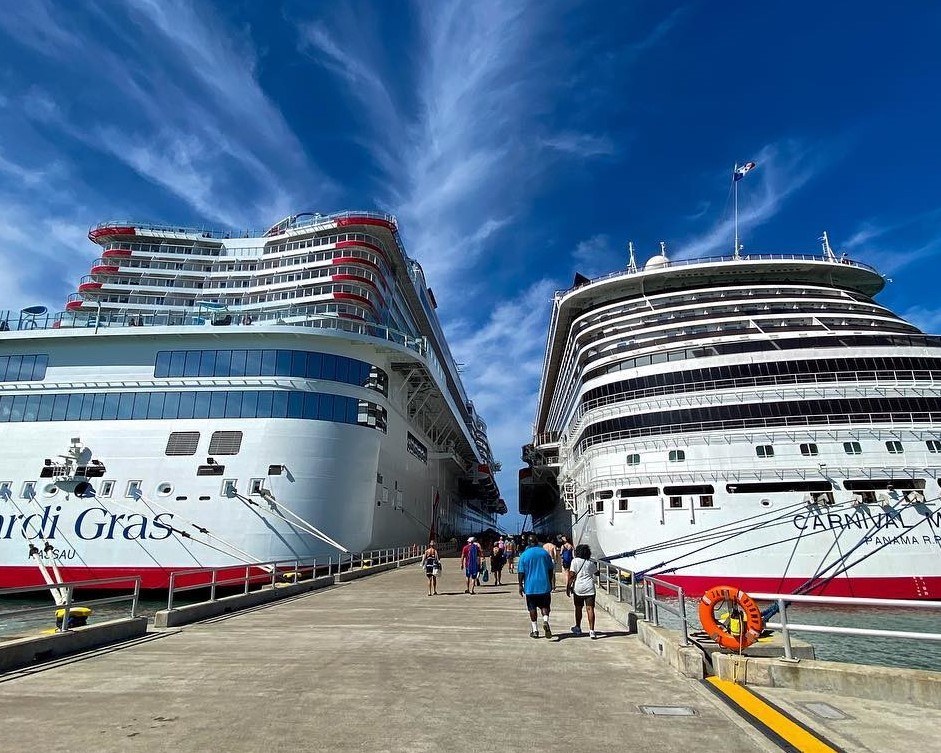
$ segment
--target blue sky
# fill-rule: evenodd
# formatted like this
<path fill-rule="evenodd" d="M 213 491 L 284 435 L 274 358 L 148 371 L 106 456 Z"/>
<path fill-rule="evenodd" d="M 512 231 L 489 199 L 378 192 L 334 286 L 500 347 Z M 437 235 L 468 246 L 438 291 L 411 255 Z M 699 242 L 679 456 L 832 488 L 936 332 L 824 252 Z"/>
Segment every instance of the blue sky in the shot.
<path fill-rule="evenodd" d="M 941 250 L 941 54 L 941 4 L 915 0 L 888 11 L 884 5 L 856 3 L 483 2 L 213 2 L 180 0 L 5 3 L 0 22 L 0 294 L 9 310 L 40 302 L 58 311 L 98 253 L 85 237 L 90 224 L 115 217 L 235 227 L 265 227 L 289 212 L 376 208 L 397 214 L 408 251 L 422 263 L 470 392 L 490 426 L 491 441 L 505 469 L 498 481 L 513 511 L 520 444 L 529 440 L 551 298 L 577 271 L 593 276 L 625 266 L 627 240 L 634 240 L 641 264 L 664 240 L 673 259 L 728 252 L 731 248 L 730 170 L 736 161 L 760 164 L 740 185 L 740 224 L 746 252 L 818 252 L 820 231 L 829 230 L 835 248 L 876 266 L 893 281 L 878 299 L 932 333 L 941 330 L 941 305 L 934 276 Z"/>

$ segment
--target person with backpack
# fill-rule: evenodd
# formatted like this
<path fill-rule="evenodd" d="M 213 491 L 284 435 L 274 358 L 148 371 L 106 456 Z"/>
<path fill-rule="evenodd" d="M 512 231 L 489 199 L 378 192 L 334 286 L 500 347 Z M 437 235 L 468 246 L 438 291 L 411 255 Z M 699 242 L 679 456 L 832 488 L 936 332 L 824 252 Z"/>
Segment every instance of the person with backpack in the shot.
<path fill-rule="evenodd" d="M 480 572 L 481 552 L 480 545 L 476 543 L 475 538 L 472 536 L 467 539 L 467 544 L 463 547 L 461 557 L 461 566 L 465 573 L 466 579 L 466 583 L 465 594 L 475 594 L 476 583 Z"/>
<path fill-rule="evenodd" d="M 428 596 L 437 595 L 437 578 L 441 571 L 441 562 L 434 541 L 430 541 L 422 557 L 422 562 L 428 581 Z"/>
<path fill-rule="evenodd" d="M 596 589 L 594 577 L 598 571 L 596 563 L 591 560 L 591 550 L 587 544 L 580 544 L 575 550 L 575 556 L 571 563 L 567 576 L 566 594 L 573 596 L 575 612 L 575 626 L 571 629 L 574 635 L 582 635 L 581 624 L 583 606 L 587 614 L 590 638 L 594 640 L 597 636 L 595 630 L 595 599 Z"/>

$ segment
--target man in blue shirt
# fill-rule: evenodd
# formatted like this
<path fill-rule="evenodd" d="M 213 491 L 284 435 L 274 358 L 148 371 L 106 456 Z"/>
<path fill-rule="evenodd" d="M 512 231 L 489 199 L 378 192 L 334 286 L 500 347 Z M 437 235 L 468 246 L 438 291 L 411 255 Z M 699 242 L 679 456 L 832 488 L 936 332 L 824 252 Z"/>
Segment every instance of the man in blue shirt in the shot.
<path fill-rule="evenodd" d="M 517 567 L 520 595 L 525 597 L 531 623 L 531 637 L 538 638 L 536 609 L 542 610 L 543 628 L 546 638 L 551 638 L 552 634 L 549 623 L 552 583 L 554 579 L 554 563 L 549 553 L 539 545 L 535 536 L 530 536 L 527 549 L 520 555 Z"/>

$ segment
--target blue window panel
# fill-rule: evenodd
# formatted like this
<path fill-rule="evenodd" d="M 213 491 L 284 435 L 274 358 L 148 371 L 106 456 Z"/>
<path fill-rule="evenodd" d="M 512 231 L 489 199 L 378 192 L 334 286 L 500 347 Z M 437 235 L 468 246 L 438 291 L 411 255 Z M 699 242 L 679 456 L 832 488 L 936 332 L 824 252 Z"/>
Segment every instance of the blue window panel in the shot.
<path fill-rule="evenodd" d="M 246 350 L 236 350 L 231 352 L 230 375 L 234 377 L 240 377 L 246 375 Z"/>
<path fill-rule="evenodd" d="M 259 391 L 251 390 L 242 393 L 242 397 L 241 410 L 240 414 L 242 418 L 255 418 L 256 416 Z"/>
<path fill-rule="evenodd" d="M 207 350 L 202 352 L 199 370 L 199 376 L 209 377 L 214 375 L 216 352 L 215 350 Z"/>
<path fill-rule="evenodd" d="M 96 399 L 99 396 L 95 394 L 86 394 L 82 403 L 81 413 L 80 414 L 79 419 L 85 421 L 94 419 L 94 410 Z"/>
<path fill-rule="evenodd" d="M 186 351 L 172 351 L 168 371 L 167 376 L 172 377 L 180 377 L 184 375 L 186 356 Z"/>
<path fill-rule="evenodd" d="M 336 372 L 335 379 L 340 382 L 349 383 L 349 371 L 350 359 L 342 356 L 336 356 Z"/>
<path fill-rule="evenodd" d="M 118 418 L 120 405 L 120 395 L 117 393 L 108 393 L 105 397 L 105 403 L 102 412 L 102 418 L 105 420 L 115 420 Z"/>
<path fill-rule="evenodd" d="M 211 392 L 197 392 L 195 395 L 195 400 L 193 410 L 193 418 L 198 419 L 208 418 L 211 398 Z"/>
<path fill-rule="evenodd" d="M 259 376 L 261 373 L 262 350 L 253 349 L 246 351 L 246 357 L 245 376 Z"/>
<path fill-rule="evenodd" d="M 13 396 L 2 396 L 0 399 L 0 422 L 7 422 L 17 419 L 12 418 Z"/>
<path fill-rule="evenodd" d="M 355 385 L 356 384 L 360 386 L 365 386 L 368 381 L 371 368 L 369 364 L 358 362 Z"/>
<path fill-rule="evenodd" d="M 130 393 L 134 395 L 134 408 L 133 406 L 131 417 L 136 420 L 146 419 L 148 415 L 149 404 L 150 400 L 150 393 L 144 392 L 139 392 L 137 393 Z"/>
<path fill-rule="evenodd" d="M 221 418 L 225 416 L 226 404 L 226 391 L 213 391 L 210 396 L 209 418 Z"/>
<path fill-rule="evenodd" d="M 195 351 L 186 351 L 183 376 L 190 377 L 194 377 L 199 375 L 201 352 L 193 350 Z"/>
<path fill-rule="evenodd" d="M 307 374 L 307 378 L 321 378 L 322 366 L 322 354 L 318 353 L 308 353 Z"/>
<path fill-rule="evenodd" d="M 319 405 L 318 418 L 324 420 L 332 420 L 334 405 L 334 395 L 326 394 L 320 394 Z"/>
<path fill-rule="evenodd" d="M 166 377 L 170 375 L 170 368 L 172 353 L 171 351 L 159 351 L 156 356 L 154 374 L 155 378 Z"/>
<path fill-rule="evenodd" d="M 26 407 L 24 415 L 24 421 L 31 422 L 37 421 L 42 399 L 41 395 L 31 395 L 27 397 Z"/>
<path fill-rule="evenodd" d="M 9 356 L 0 356 L 0 381 L 6 381 L 6 376 L 9 360 Z"/>
<path fill-rule="evenodd" d="M 76 421 L 81 419 L 82 408 L 85 396 L 82 394 L 71 394 L 69 396 L 66 414 L 66 420 L 71 421 Z M 90 403 L 91 401 L 91 396 L 88 396 Z"/>
<path fill-rule="evenodd" d="M 257 404 L 256 415 L 260 418 L 267 418 L 271 416 L 273 393 L 270 391 L 259 391 Z"/>
<path fill-rule="evenodd" d="M 272 376 L 276 374 L 277 351 L 273 350 L 263 350 L 262 354 L 260 375 L 265 376 Z"/>
<path fill-rule="evenodd" d="M 150 400 L 147 412 L 147 419 L 159 419 L 163 418 L 165 399 L 165 392 L 154 392 L 150 394 Z"/>
<path fill-rule="evenodd" d="M 18 380 L 22 381 L 35 379 L 34 373 L 35 359 L 35 355 L 24 355 L 22 357 Z"/>
<path fill-rule="evenodd" d="M 307 369 L 308 354 L 303 351 L 293 351 L 290 373 L 291 377 L 306 377 Z"/>
<path fill-rule="evenodd" d="M 36 368 L 37 370 L 35 378 L 40 380 L 45 378 L 46 371 L 48 367 L 48 354 L 41 354 L 37 356 Z"/>
<path fill-rule="evenodd" d="M 304 396 L 303 419 L 316 419 L 318 414 L 318 405 L 319 403 L 318 394 L 313 392 L 305 392 Z"/>
<path fill-rule="evenodd" d="M 230 376 L 231 351 L 225 350 L 216 351 L 216 362 L 213 376 L 221 377 Z"/>
<path fill-rule="evenodd" d="M 190 419 L 194 417 L 194 410 L 196 394 L 195 392 L 184 392 L 180 394 L 178 418 L 185 419 Z"/>
<path fill-rule="evenodd" d="M 16 355 L 11 355 L 9 357 L 6 375 L 4 381 L 15 381 L 19 380 L 19 374 L 22 361 L 22 356 Z"/>
<path fill-rule="evenodd" d="M 178 392 L 167 392 L 165 398 L 163 410 L 163 417 L 169 419 L 175 419 L 179 417 L 180 395 L 182 394 Z"/>
<path fill-rule="evenodd" d="M 106 397 L 105 393 L 99 393 L 94 395 L 94 398 L 92 408 L 92 420 L 102 420 Z"/>
<path fill-rule="evenodd" d="M 288 394 L 283 391 L 278 391 L 273 393 L 273 397 L 270 417 L 283 418 L 287 417 Z"/>
<path fill-rule="evenodd" d="M 51 420 L 56 421 L 60 421 L 65 420 L 66 416 L 69 398 L 69 395 L 65 394 L 56 394 L 54 398 Z"/>
<path fill-rule="evenodd" d="M 322 367 L 321 374 L 323 379 L 334 380 L 336 375 L 336 356 L 329 354 L 322 354 Z"/>
<path fill-rule="evenodd" d="M 350 399 L 348 402 L 347 407 L 346 423 L 354 424 L 358 424 L 358 401 Z"/>
<path fill-rule="evenodd" d="M 303 417 L 304 393 L 302 392 L 293 391 L 293 392 L 288 393 L 288 405 L 287 414 L 288 418 L 293 418 L 298 419 Z"/>
<path fill-rule="evenodd" d="M 119 398 L 117 416 L 117 420 L 129 420 L 133 415 L 134 397 L 134 393 L 120 393 Z"/>
<path fill-rule="evenodd" d="M 279 376 L 291 376 L 292 358 L 292 351 L 284 350 L 277 350 L 276 373 Z"/>
<path fill-rule="evenodd" d="M 37 421 L 51 421 L 54 398 L 54 396 L 49 394 L 40 396 L 40 404 L 37 413 Z"/>
<path fill-rule="evenodd" d="M 340 396 L 335 396 L 334 403 L 334 409 L 332 419 L 329 419 L 338 422 L 343 422 L 346 420 L 347 408 L 348 403 L 351 402 L 351 398 Z"/>
<path fill-rule="evenodd" d="M 243 393 L 238 391 L 231 391 L 226 393 L 225 392 L 226 398 L 224 416 L 227 418 L 237 418 L 241 417 L 241 409 L 243 397 Z"/>
<path fill-rule="evenodd" d="M 14 396 L 10 416 L 10 420 L 13 421 L 21 422 L 26 420 L 27 400 L 27 396 L 23 395 Z"/>

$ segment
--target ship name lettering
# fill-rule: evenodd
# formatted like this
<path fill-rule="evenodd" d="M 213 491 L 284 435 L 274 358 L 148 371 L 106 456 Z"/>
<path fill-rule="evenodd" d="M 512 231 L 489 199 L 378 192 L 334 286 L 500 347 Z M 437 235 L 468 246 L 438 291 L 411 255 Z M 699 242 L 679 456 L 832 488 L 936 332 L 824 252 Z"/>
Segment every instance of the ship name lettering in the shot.
<path fill-rule="evenodd" d="M 798 530 L 836 530 L 854 528 L 858 529 L 879 528 L 912 529 L 921 523 L 922 519 L 908 524 L 902 517 L 901 512 L 893 509 L 888 513 L 881 512 L 875 515 L 866 508 L 855 512 L 846 514 L 828 513 L 826 515 L 797 513 L 793 516 L 792 523 Z M 929 525 L 941 527 L 941 510 L 934 511 L 927 515 Z"/>
<path fill-rule="evenodd" d="M 112 540 L 118 537 L 128 540 L 162 540 L 167 538 L 173 533 L 169 521 L 173 517 L 173 513 L 160 513 L 151 520 L 139 513 L 115 514 L 101 507 L 92 507 L 82 511 L 76 518 L 74 531 L 77 536 L 85 540 L 95 540 L 99 539 Z M 152 533 L 148 530 L 151 526 L 160 533 Z"/>
<path fill-rule="evenodd" d="M 14 530 L 18 529 L 22 538 L 32 540 L 39 538 L 50 539 L 55 537 L 59 520 L 59 515 L 62 506 L 56 506 L 54 510 L 48 505 L 43 507 L 41 513 L 0 515 L 0 539 L 12 540 Z"/>

